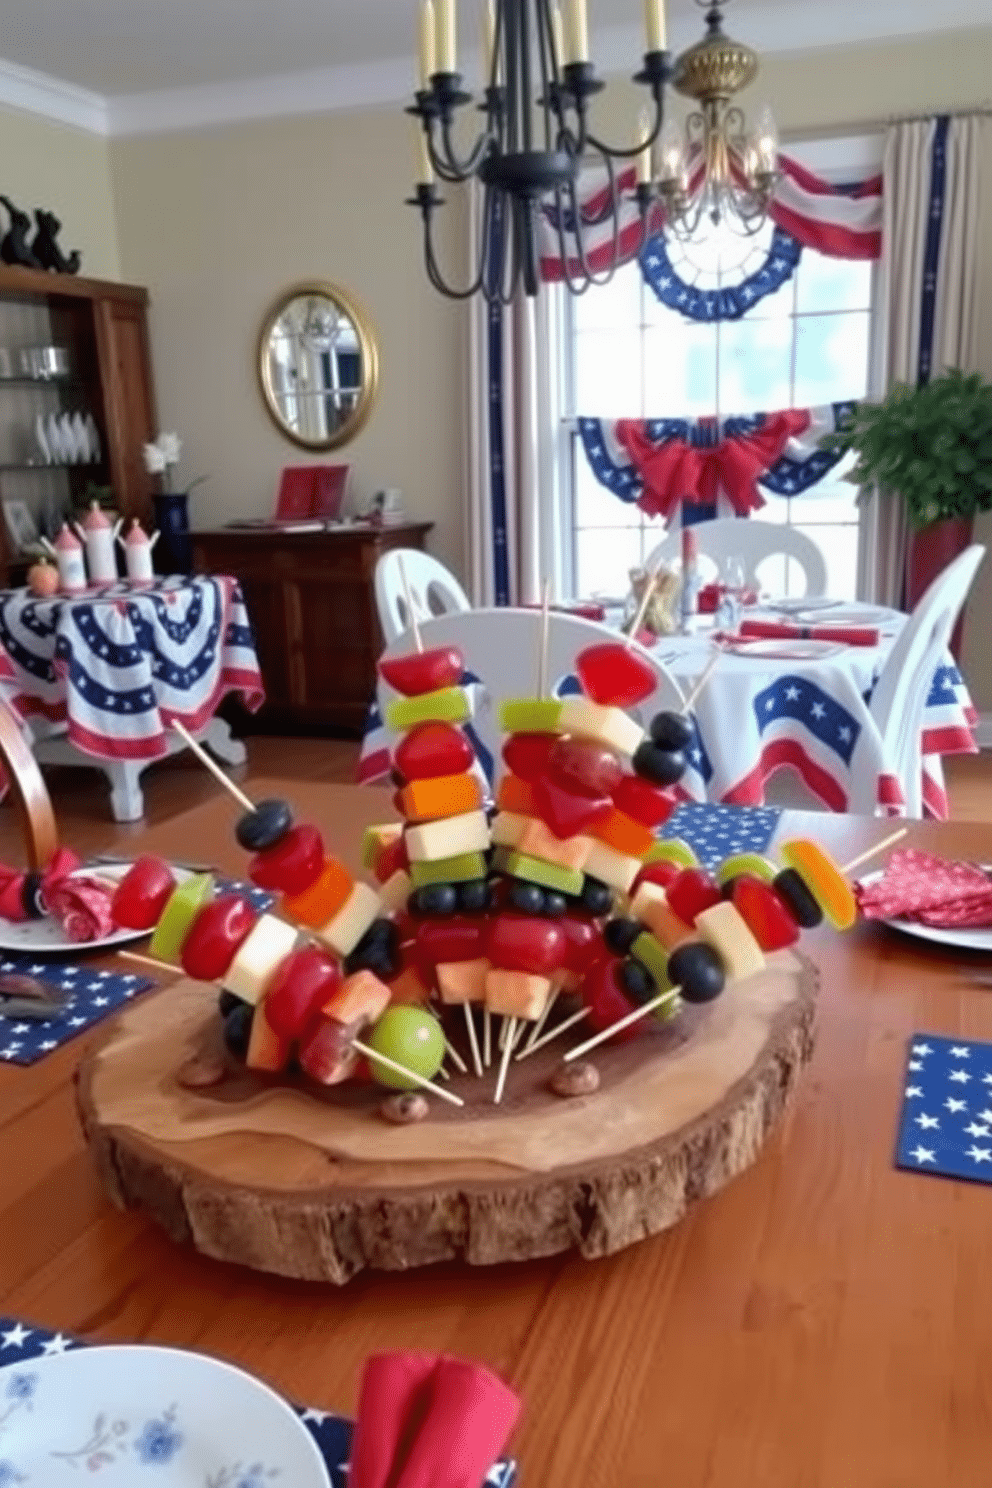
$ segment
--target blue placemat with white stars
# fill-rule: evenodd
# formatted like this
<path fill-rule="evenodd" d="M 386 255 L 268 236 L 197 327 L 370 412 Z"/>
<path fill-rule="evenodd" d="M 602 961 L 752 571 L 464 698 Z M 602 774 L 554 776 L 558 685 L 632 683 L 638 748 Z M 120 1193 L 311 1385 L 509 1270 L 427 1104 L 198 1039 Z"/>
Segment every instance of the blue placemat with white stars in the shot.
<path fill-rule="evenodd" d="M 0 960 L 0 974 L 17 973 L 33 976 L 67 994 L 67 1002 L 57 1017 L 44 1021 L 30 1021 L 0 1014 L 0 1062 L 25 1066 L 33 1064 L 117 1011 L 136 996 L 156 986 L 156 982 L 145 976 L 97 969 L 84 963 L 22 956 L 3 956 Z M 249 900 L 259 913 L 272 905 L 274 896 L 250 883 L 217 878 L 217 891 L 224 893 L 238 892 Z M 79 953 L 85 955 L 86 946 L 80 944 Z"/>
<path fill-rule="evenodd" d="M 896 1157 L 897 1167 L 992 1183 L 992 1043 L 949 1039 L 931 1034 L 914 1034 L 910 1044 Z"/>
<path fill-rule="evenodd" d="M 0 1316 L 0 1422 L 4 1416 L 4 1401 L 29 1401 L 34 1388 L 29 1365 L 32 1360 L 87 1347 L 84 1342 L 72 1336 L 36 1327 L 28 1327 L 16 1319 Z M 325 1462 L 332 1488 L 348 1488 L 348 1463 L 352 1434 L 352 1423 L 347 1419 L 319 1409 L 299 1406 L 289 1403 L 313 1438 Z M 488 1473 L 481 1488 L 510 1488 L 516 1477 L 516 1464 L 512 1459 L 499 1462 Z M 0 1485 L 21 1481 L 13 1472 L 4 1475 L 4 1469 L 10 1465 L 0 1459 Z M 232 1484 L 232 1488 L 264 1488 L 252 1473 L 240 1484 Z"/>
<path fill-rule="evenodd" d="M 681 838 L 691 847 L 704 867 L 711 870 L 732 853 L 747 852 L 764 853 L 776 831 L 781 814 L 781 809 L 768 807 L 747 808 L 704 803 L 682 803 L 665 822 L 660 834 L 663 839 Z"/>

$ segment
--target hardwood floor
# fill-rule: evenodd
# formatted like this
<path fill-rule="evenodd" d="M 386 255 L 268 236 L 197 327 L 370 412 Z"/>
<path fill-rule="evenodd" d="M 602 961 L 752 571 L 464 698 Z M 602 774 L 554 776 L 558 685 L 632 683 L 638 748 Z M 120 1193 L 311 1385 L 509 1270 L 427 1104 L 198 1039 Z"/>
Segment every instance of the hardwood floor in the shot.
<path fill-rule="evenodd" d="M 46 772 L 46 780 L 54 803 L 62 841 L 83 855 L 112 847 L 137 854 L 145 828 L 177 814 L 217 794 L 221 789 L 193 756 L 186 754 L 161 762 L 142 777 L 147 809 L 147 822 L 117 825 L 111 820 L 105 778 L 95 770 L 62 768 Z M 254 736 L 247 740 L 249 759 L 247 765 L 231 774 L 250 796 L 252 780 L 277 775 L 305 781 L 351 782 L 359 749 L 355 743 L 321 739 Z M 957 756 L 945 762 L 953 819 L 992 822 L 992 752 L 972 756 Z M 19 830 L 12 811 L 6 802 L 0 809 L 0 861 L 19 865 L 23 859 Z"/>

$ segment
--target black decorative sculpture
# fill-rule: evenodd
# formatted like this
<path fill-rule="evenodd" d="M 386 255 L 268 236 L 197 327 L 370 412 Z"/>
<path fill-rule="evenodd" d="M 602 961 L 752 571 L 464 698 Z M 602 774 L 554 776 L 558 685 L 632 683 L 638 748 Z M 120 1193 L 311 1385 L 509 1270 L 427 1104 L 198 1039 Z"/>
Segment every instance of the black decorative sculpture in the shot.
<path fill-rule="evenodd" d="M 78 250 L 73 250 L 66 258 L 56 240 L 62 224 L 55 214 L 44 209 L 36 209 L 35 216 L 37 231 L 31 247 L 34 257 L 41 266 L 59 273 L 70 274 L 78 273 L 81 263 L 81 256 Z"/>
<path fill-rule="evenodd" d="M 0 243 L 0 259 L 8 264 L 37 268 L 43 267 L 27 242 L 31 226 L 31 220 L 29 215 L 18 208 L 7 196 L 0 194 L 0 200 L 6 208 L 10 217 L 10 228 Z"/>

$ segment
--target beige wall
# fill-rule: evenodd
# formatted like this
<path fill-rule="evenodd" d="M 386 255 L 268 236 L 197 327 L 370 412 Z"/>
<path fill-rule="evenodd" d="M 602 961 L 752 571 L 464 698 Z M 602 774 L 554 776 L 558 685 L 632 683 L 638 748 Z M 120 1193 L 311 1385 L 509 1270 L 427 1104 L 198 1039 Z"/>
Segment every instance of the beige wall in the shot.
<path fill-rule="evenodd" d="M 110 155 L 122 274 L 151 289 L 153 349 L 161 427 L 178 430 L 186 442 L 185 476 L 211 471 L 211 480 L 194 497 L 194 520 L 199 526 L 271 510 L 280 467 L 309 458 L 279 436 L 263 410 L 255 377 L 255 338 L 264 310 L 280 288 L 308 275 L 336 280 L 366 304 L 379 333 L 382 373 L 380 402 L 364 432 L 339 455 L 352 463 L 352 488 L 360 498 L 387 484 L 404 489 L 410 511 L 438 523 L 431 546 L 462 570 L 465 429 L 463 313 L 430 290 L 423 274 L 415 214 L 403 204 L 413 172 L 409 119 L 396 109 L 320 116 L 113 142 Z M 784 138 L 860 132 L 894 115 L 975 106 L 987 98 L 992 28 L 898 43 L 763 59 L 761 75 L 745 102 L 750 111 L 766 98 L 772 101 Z M 992 647 L 985 645 L 992 562 L 984 579 L 984 605 L 973 604 L 965 654 L 979 704 L 992 710 Z M 992 167 L 986 171 L 980 283 L 981 368 L 992 374 Z M 632 88 L 619 81 L 606 92 L 597 116 L 607 137 L 629 136 L 639 105 Z M 449 219 L 450 243 L 460 243 L 461 222 Z"/>
<path fill-rule="evenodd" d="M 64 225 L 58 240 L 66 253 L 77 247 L 82 255 L 82 273 L 88 277 L 116 280 L 120 277 L 117 228 L 111 186 L 108 142 L 92 133 L 50 122 L 38 116 L 0 106 L 0 136 L 3 140 L 3 178 L 0 188 L 22 209 L 31 213 L 39 206 L 53 210 Z M 4 209 L 1 216 L 6 230 L 7 216 Z"/>
<path fill-rule="evenodd" d="M 453 566 L 461 566 L 463 355 L 460 312 L 430 290 L 421 266 L 417 216 L 404 204 L 414 168 L 410 119 L 397 110 L 305 117 L 201 132 L 117 141 L 111 149 L 123 275 L 150 287 L 151 327 L 160 427 L 179 432 L 186 446 L 181 475 L 209 472 L 211 479 L 194 494 L 193 523 L 201 527 L 239 517 L 271 514 L 283 465 L 347 459 L 352 468 L 350 494 L 362 500 L 384 486 L 403 489 L 410 513 L 438 524 L 431 546 Z M 256 375 L 256 340 L 263 316 L 281 290 L 307 277 L 336 281 L 364 307 L 377 331 L 381 367 L 379 401 L 363 432 L 341 450 L 317 457 L 281 437 L 263 406 Z"/>

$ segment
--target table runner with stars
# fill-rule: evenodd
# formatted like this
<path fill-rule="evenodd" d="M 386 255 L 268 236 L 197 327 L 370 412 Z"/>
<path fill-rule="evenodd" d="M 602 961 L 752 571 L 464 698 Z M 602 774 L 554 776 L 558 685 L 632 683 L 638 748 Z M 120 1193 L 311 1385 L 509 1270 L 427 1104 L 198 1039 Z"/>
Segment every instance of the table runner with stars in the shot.
<path fill-rule="evenodd" d="M 33 1064 L 117 1011 L 133 998 L 157 985 L 151 978 L 136 974 L 114 972 L 88 965 L 85 961 L 67 962 L 21 955 L 0 957 L 0 974 L 18 973 L 33 976 L 68 995 L 66 1005 L 57 1017 L 43 1021 L 28 1021 L 0 1014 L 0 1062 L 25 1066 Z M 217 893 L 237 893 L 248 899 L 260 914 L 274 902 L 274 896 L 250 883 L 219 878 L 216 883 Z M 79 945 L 79 955 L 85 955 L 86 945 Z"/>
<path fill-rule="evenodd" d="M 706 869 L 713 869 L 732 853 L 764 853 L 776 831 L 781 814 L 781 809 L 768 807 L 746 808 L 700 803 L 679 805 L 666 822 L 660 834 L 664 839 L 680 838 L 692 848 L 700 862 Z"/>
<path fill-rule="evenodd" d="M 4 1398 L 24 1398 L 32 1393 L 29 1361 L 88 1347 L 85 1341 L 59 1331 L 27 1326 L 15 1318 L 0 1316 L 0 1417 Z M 288 1402 L 312 1437 L 325 1462 L 332 1488 L 347 1488 L 352 1425 L 349 1420 L 329 1412 Z M 490 1470 L 480 1488 L 511 1488 L 518 1473 L 513 1459 L 499 1462 Z"/>
<path fill-rule="evenodd" d="M 895 1166 L 907 1169 L 992 1183 L 992 1043 L 951 1039 L 931 1034 L 915 1034 L 910 1043 Z"/>
<path fill-rule="evenodd" d="M 102 759 L 144 760 L 162 757 L 168 752 L 166 733 L 172 718 L 194 731 L 206 725 L 227 693 L 237 692 L 252 712 L 262 704 L 264 693 L 249 620 L 237 581 L 229 576 L 194 577 L 166 576 L 146 585 L 122 582 L 76 597 L 35 598 L 27 589 L 0 592 L 0 695 L 23 719 L 38 715 L 55 724 L 65 724 L 69 740 L 81 750 Z"/>

